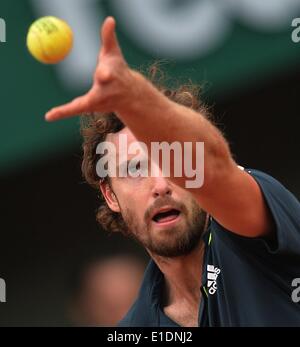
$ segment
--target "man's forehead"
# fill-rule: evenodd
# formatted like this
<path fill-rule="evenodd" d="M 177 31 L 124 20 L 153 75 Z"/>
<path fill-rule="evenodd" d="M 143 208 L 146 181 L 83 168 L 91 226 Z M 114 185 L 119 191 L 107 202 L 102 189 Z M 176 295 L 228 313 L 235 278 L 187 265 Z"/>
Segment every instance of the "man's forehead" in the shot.
<path fill-rule="evenodd" d="M 136 142 L 137 140 L 133 134 L 128 127 L 124 127 L 122 130 L 116 133 L 111 133 L 107 134 L 106 139 L 106 141 L 113 143 L 118 146 L 121 138 L 122 136 L 122 140 L 123 142 L 125 137 L 126 139 L 127 145 L 129 145 L 133 142 Z"/>
<path fill-rule="evenodd" d="M 119 153 L 126 154 L 131 144 L 137 144 L 137 146 L 140 150 L 140 146 L 138 141 L 131 131 L 130 132 L 129 128 L 125 127 L 120 131 L 116 133 L 109 133 L 106 138 L 106 141 L 111 143 L 114 145 L 116 152 L 117 156 Z"/>

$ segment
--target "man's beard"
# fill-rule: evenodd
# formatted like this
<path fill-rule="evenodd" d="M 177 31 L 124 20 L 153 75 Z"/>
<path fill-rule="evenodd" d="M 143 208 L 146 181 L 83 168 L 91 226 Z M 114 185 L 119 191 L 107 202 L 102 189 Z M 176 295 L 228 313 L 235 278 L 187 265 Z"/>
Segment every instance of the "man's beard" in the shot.
<path fill-rule="evenodd" d="M 150 208 L 145 213 L 144 221 L 143 225 L 139 225 L 137 222 L 133 211 L 127 210 L 121 212 L 125 223 L 127 225 L 128 235 L 136 240 L 151 252 L 159 256 L 172 258 L 187 255 L 195 249 L 199 243 L 204 231 L 206 225 L 207 213 L 203 211 L 195 200 L 193 199 L 189 208 L 187 209 L 186 205 L 176 202 L 172 197 L 164 197 L 159 200 Z M 169 205 L 180 210 L 183 222 L 168 230 L 155 231 L 151 230 L 152 221 L 149 221 L 149 216 L 154 209 L 165 205 Z"/>

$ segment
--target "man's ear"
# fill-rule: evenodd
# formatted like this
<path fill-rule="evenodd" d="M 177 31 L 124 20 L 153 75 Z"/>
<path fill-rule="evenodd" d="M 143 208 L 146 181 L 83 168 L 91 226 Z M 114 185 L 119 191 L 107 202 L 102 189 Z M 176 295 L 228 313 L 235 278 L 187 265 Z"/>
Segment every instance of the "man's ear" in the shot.
<path fill-rule="evenodd" d="M 115 212 L 120 212 L 120 209 L 118 201 L 116 197 L 116 196 L 108 183 L 109 182 L 104 182 L 100 183 L 100 189 L 110 209 Z"/>

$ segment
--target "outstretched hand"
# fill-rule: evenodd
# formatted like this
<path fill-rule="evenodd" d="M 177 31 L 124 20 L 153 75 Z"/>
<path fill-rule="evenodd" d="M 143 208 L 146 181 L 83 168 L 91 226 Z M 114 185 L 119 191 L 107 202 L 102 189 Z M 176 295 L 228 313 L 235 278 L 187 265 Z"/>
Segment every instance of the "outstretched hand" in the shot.
<path fill-rule="evenodd" d="M 102 26 L 101 31 L 102 45 L 99 54 L 97 66 L 94 75 L 93 84 L 91 88 L 86 94 L 76 98 L 70 102 L 61 106 L 55 107 L 45 114 L 46 121 L 55 121 L 84 113 L 99 112 L 108 112 L 117 111 L 119 106 L 124 103 L 130 82 L 131 71 L 128 66 L 123 56 L 116 37 L 115 28 L 116 24 L 114 18 L 107 17 Z"/>

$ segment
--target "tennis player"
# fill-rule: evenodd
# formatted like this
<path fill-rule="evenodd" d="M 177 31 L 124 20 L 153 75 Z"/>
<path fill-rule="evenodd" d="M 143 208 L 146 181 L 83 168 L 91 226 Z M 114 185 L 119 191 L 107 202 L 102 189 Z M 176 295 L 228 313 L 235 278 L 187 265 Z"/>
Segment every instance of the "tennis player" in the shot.
<path fill-rule="evenodd" d="M 114 18 L 108 16 L 102 27 L 102 45 L 92 87 L 86 94 L 65 105 L 54 108 L 46 114 L 46 120 L 53 121 L 80 114 L 86 114 L 82 130 L 84 141 L 83 173 L 90 184 L 101 191 L 102 201 L 96 217 L 104 228 L 111 231 L 120 231 L 138 240 L 149 253 L 152 259 L 149 264 L 136 302 L 121 322 L 120 326 L 277 326 L 300 326 L 300 210 L 300 205 L 296 197 L 275 179 L 263 172 L 252 169 L 241 169 L 234 160 L 224 136 L 209 119 L 207 109 L 195 96 L 192 89 L 183 86 L 175 90 L 164 89 L 156 86 L 138 72 L 131 69 L 125 61 L 116 38 Z M 187 174 L 178 177 L 174 174 L 169 177 L 145 175 L 132 173 L 132 166 L 128 165 L 129 176 L 100 176 L 97 171 L 97 165 L 102 157 L 96 146 L 105 140 L 115 145 L 117 158 L 126 156 L 126 147 L 138 141 L 144 144 L 150 152 L 152 142 L 183 143 L 193 143 L 193 161 L 197 161 L 196 143 L 204 143 L 204 180 L 202 185 L 197 187 L 187 187 Z M 118 146 L 125 134 L 127 141 L 127 146 Z M 175 168 L 176 160 L 172 157 L 170 163 L 171 167 Z"/>

